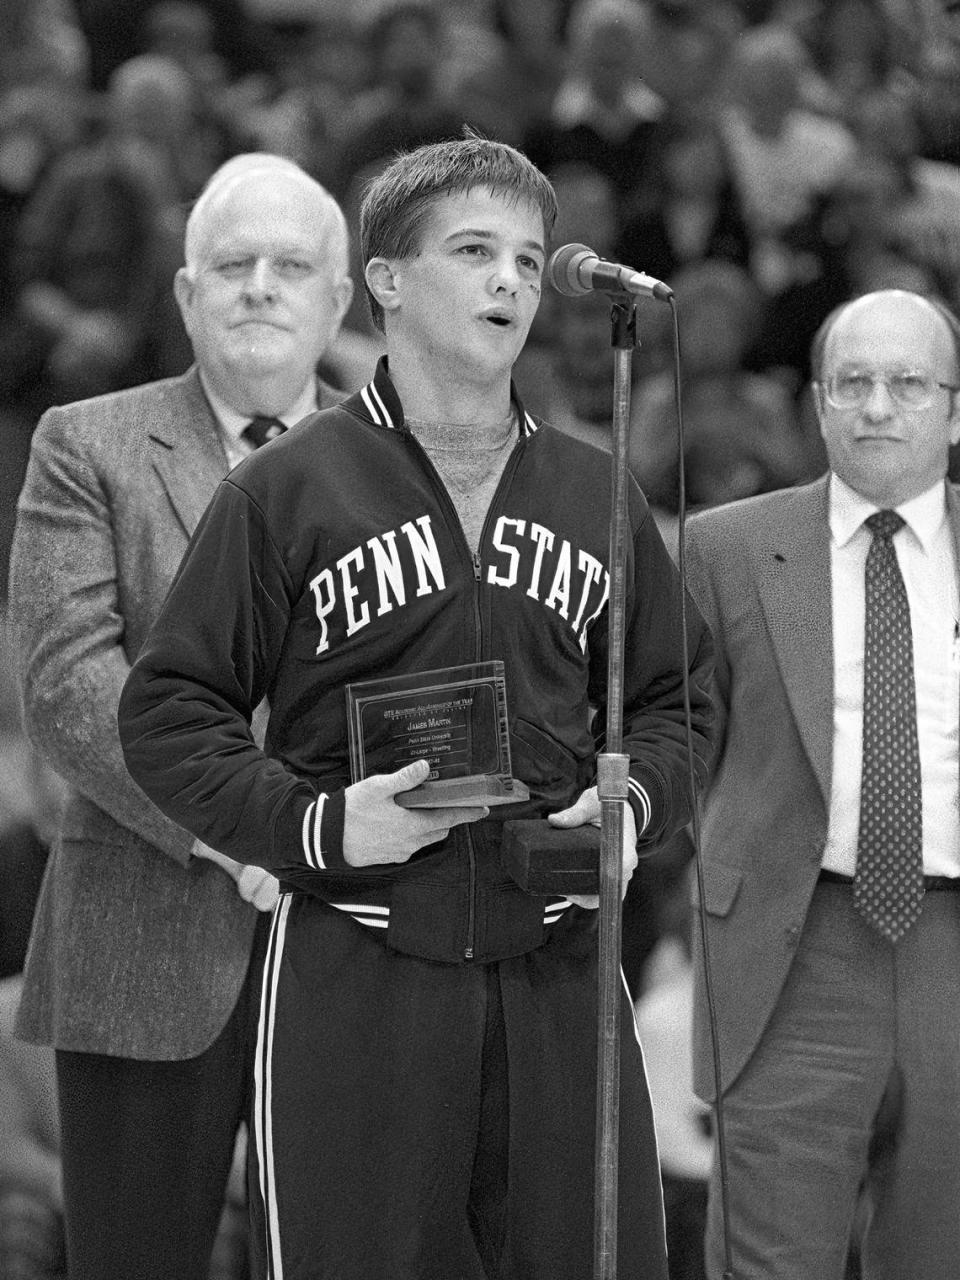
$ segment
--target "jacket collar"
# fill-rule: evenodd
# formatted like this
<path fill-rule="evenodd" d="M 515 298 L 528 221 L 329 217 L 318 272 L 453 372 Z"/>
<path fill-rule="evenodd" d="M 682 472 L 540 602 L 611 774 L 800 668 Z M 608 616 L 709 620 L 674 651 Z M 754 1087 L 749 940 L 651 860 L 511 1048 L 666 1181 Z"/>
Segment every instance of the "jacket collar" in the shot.
<path fill-rule="evenodd" d="M 346 407 L 375 425 L 400 432 L 407 432 L 403 408 L 388 371 L 388 358 L 384 355 L 378 362 L 374 378 L 348 401 Z M 523 438 L 536 432 L 540 424 L 524 408 L 514 385 L 511 380 L 511 400 L 517 411 L 520 434 Z"/>

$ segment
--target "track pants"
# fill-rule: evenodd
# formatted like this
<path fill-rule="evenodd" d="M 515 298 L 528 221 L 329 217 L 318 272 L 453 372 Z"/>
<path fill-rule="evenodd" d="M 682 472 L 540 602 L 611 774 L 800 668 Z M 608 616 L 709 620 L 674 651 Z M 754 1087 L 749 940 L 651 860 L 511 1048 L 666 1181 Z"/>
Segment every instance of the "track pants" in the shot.
<path fill-rule="evenodd" d="M 394 952 L 372 931 L 303 894 L 287 894 L 276 911 L 265 972 L 255 1069 L 254 1141 L 250 1144 L 252 1227 L 259 1274 L 270 1280 L 582 1280 L 592 1274 L 596 1089 L 596 933 L 592 914 L 571 909 L 541 949 L 491 964 L 446 965 Z M 631 1280 L 666 1280 L 663 1210 L 655 1137 L 642 1059 L 625 993 L 621 1069 L 618 1271 Z"/>

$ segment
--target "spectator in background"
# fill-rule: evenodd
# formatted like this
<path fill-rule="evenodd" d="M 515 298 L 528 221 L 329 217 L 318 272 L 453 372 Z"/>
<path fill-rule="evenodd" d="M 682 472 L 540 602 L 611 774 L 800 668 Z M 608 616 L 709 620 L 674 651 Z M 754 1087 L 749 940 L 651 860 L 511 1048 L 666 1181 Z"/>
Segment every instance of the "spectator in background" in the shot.
<path fill-rule="evenodd" d="M 804 47 L 810 56 L 810 69 L 821 78 L 824 90 L 821 106 L 852 126 L 862 99 L 868 95 L 875 100 L 881 95 L 894 95 L 908 87 L 907 62 L 915 47 L 913 24 L 905 13 L 898 22 L 891 11 L 893 7 L 882 0 L 820 0 L 802 7 L 808 12 L 799 26 Z M 788 22 L 791 5 L 782 5 L 783 19 Z"/>
<path fill-rule="evenodd" d="M 721 258 L 747 268 L 750 257 L 750 237 L 721 136 L 712 119 L 697 111 L 680 110 L 670 112 L 661 122 L 657 132 L 650 169 L 650 185 L 655 197 L 626 227 L 621 237 L 622 259 L 659 279 L 669 279 L 685 264 L 708 258 Z"/>
<path fill-rule="evenodd" d="M 72 0 L 90 51 L 90 84 L 97 93 L 105 90 L 111 75 L 122 63 L 153 48 L 156 31 L 149 24 L 149 16 L 158 0 Z M 213 52 L 224 59 L 231 76 L 270 66 L 270 48 L 262 30 L 247 12 L 247 0 L 202 0 L 201 8 L 213 22 Z"/>
<path fill-rule="evenodd" d="M 442 80 L 447 34 L 443 9 L 429 0 L 387 0 L 367 28 L 371 87 L 354 102 L 350 120 L 340 136 L 338 170 L 328 179 L 339 195 L 344 195 L 357 172 L 391 159 L 396 152 L 428 142 L 446 140 L 460 135 L 463 118 L 457 104 L 446 95 Z"/>
<path fill-rule="evenodd" d="M 902 287 L 921 294 L 936 293 L 934 279 L 925 269 L 892 246 L 887 209 L 896 209 L 903 193 L 901 176 L 888 160 L 869 147 L 862 147 L 833 194 L 825 222 L 826 233 L 839 252 L 843 273 L 850 295 L 854 296 L 886 287 Z"/>
<path fill-rule="evenodd" d="M 638 52 L 639 71 L 650 88 L 672 108 L 710 111 L 722 92 L 733 42 L 743 26 L 743 16 L 736 0 L 642 0 L 638 6 L 642 22 Z"/>
<path fill-rule="evenodd" d="M 340 158 L 340 133 L 347 127 L 358 96 L 368 85 L 367 50 L 358 21 L 342 13 L 328 14 L 298 28 L 294 35 L 282 38 L 275 76 L 263 84 L 246 105 L 237 101 L 241 120 L 257 146 L 292 158 L 325 185 L 335 179 Z M 245 92 L 242 85 L 238 87 L 239 96 Z"/>
<path fill-rule="evenodd" d="M 31 388 L 18 371 L 33 341 L 17 308 L 17 297 L 23 282 L 18 271 L 15 248 L 21 218 L 34 193 L 60 155 L 74 145 L 84 128 L 88 104 L 86 92 L 74 83 L 43 80 L 0 89 L 0 436 L 4 461 L 0 469 L 0 601 L 6 598 L 6 569 L 16 501 L 25 469 L 31 433 L 36 422 L 37 404 Z"/>
<path fill-rule="evenodd" d="M 860 165 L 873 165 L 879 180 L 876 195 L 878 247 L 923 271 L 931 290 L 955 307 L 960 301 L 960 166 L 920 156 L 920 132 L 910 103 L 883 93 L 865 94 L 852 114 L 860 147 Z"/>
<path fill-rule="evenodd" d="M 687 502 L 691 508 L 712 506 L 791 484 L 816 473 L 817 465 L 806 454 L 798 430 L 792 394 L 773 376 L 748 372 L 743 360 L 759 327 L 765 323 L 762 295 L 743 268 L 719 260 L 688 265 L 671 280 L 682 323 L 682 383 L 684 426 L 684 458 Z M 671 546 L 678 509 L 678 444 L 673 369 L 642 382 L 633 401 L 631 447 L 632 466 Z"/>
<path fill-rule="evenodd" d="M 546 118 L 566 63 L 566 50 L 562 38 L 570 0 L 493 0 L 484 6 L 467 1 L 444 6 L 449 26 L 448 54 L 442 75 L 449 95 L 459 108 L 463 119 L 483 134 L 520 147 L 535 121 Z"/>
<path fill-rule="evenodd" d="M 0 85 L 6 86 L 15 83 L 34 83 L 64 80 L 76 84 L 85 83 L 89 72 L 89 50 L 78 20 L 72 0 L 5 0 L 0 9 Z"/>
<path fill-rule="evenodd" d="M 270 155 L 232 158 L 215 174 L 191 213 L 175 289 L 198 363 L 184 376 L 49 411 L 37 428 L 19 508 L 10 572 L 10 615 L 29 738 L 71 788 L 37 909 L 18 1023 L 21 1038 L 56 1049 L 68 1249 L 76 1275 L 115 1280 L 205 1280 L 238 1128 L 247 1111 L 248 1033 L 265 917 L 277 894 L 273 878 L 231 862 L 197 842 L 148 803 L 123 766 L 116 721 L 120 687 L 166 592 L 190 536 L 220 478 L 267 436 L 337 397 L 315 377 L 316 363 L 335 333 L 350 296 L 344 221 L 332 198 L 291 162 Z"/>
<path fill-rule="evenodd" d="M 610 302 L 605 295 L 597 293 L 576 299 L 545 297 L 535 337 L 517 362 L 515 379 L 533 410 L 564 432 L 608 450 L 611 446 L 611 427 L 613 376 L 614 369 L 611 343 Z"/>
<path fill-rule="evenodd" d="M 15 302 L 15 338 L 0 355 L 0 388 L 8 402 L 33 419 L 51 405 L 132 385 L 140 380 L 182 371 L 190 361 L 181 325 L 174 311 L 169 283 L 180 260 L 182 228 L 165 177 L 154 158 L 110 136 L 64 153 L 51 165 L 23 211 L 18 227 L 13 262 L 20 286 Z"/>
<path fill-rule="evenodd" d="M 141 53 L 175 61 L 187 74 L 197 87 L 215 91 L 228 80 L 228 70 L 225 60 L 216 48 L 214 23 L 209 8 L 195 0 L 161 0 L 146 11 L 142 22 Z"/>
<path fill-rule="evenodd" d="M 639 72 L 643 13 L 633 0 L 579 0 L 572 10 L 567 30 L 569 69 L 554 98 L 549 118 L 533 125 L 525 141 L 525 150 L 539 166 L 552 174 L 567 163 L 590 167 L 613 184 L 620 226 L 635 217 L 649 194 L 649 159 L 657 124 L 664 110 L 663 100 L 646 85 Z"/>
<path fill-rule="evenodd" d="M 67 83 L 51 83 L 41 79 L 32 82 L 19 83 L 0 89 L 0 207 L 4 233 L 0 250 L 5 262 L 12 231 L 24 203 L 35 188 L 44 171 L 55 157 L 78 142 L 89 122 L 91 105 L 83 88 Z"/>
<path fill-rule="evenodd" d="M 778 365 L 795 371 L 799 379 L 806 370 L 809 342 L 822 317 L 846 295 L 845 282 L 835 263 L 833 248 L 823 235 L 822 220 L 828 200 L 855 157 L 855 140 L 837 120 L 814 114 L 803 106 L 800 93 L 803 55 L 792 35 L 778 27 L 762 26 L 742 34 L 734 49 L 728 102 L 721 115 L 721 129 L 733 179 L 750 237 L 750 273 L 769 301 L 767 321 L 749 360 L 754 367 Z"/>
<path fill-rule="evenodd" d="M 104 102 L 108 139 L 129 151 L 141 151 L 147 168 L 155 173 L 158 185 L 180 209 L 182 202 L 194 200 L 210 175 L 227 156 L 241 149 L 238 132 L 217 111 L 214 94 L 180 61 L 166 54 L 151 53 L 136 56 L 120 65 L 111 75 Z"/>
<path fill-rule="evenodd" d="M 915 57 L 916 75 L 913 84 L 913 102 L 922 137 L 921 153 L 926 157 L 960 165 L 960 10 L 952 0 L 917 0 L 909 9 L 919 33 Z"/>
<path fill-rule="evenodd" d="M 610 381 L 612 369 L 609 357 L 609 323 L 603 323 L 610 310 L 603 294 L 572 305 L 548 287 L 533 322 L 527 342 L 515 365 L 514 377 L 531 409 L 572 434 L 601 441 L 609 448 Z M 559 209 L 551 243 L 586 243 L 603 258 L 617 255 L 618 216 L 616 192 L 612 180 L 592 166 L 572 161 L 557 165 L 549 174 L 557 195 Z M 601 411 L 602 388 L 606 386 L 606 399 Z M 595 333 L 594 322 L 599 322 L 600 334 Z M 585 345 L 577 345 L 581 336 Z"/>

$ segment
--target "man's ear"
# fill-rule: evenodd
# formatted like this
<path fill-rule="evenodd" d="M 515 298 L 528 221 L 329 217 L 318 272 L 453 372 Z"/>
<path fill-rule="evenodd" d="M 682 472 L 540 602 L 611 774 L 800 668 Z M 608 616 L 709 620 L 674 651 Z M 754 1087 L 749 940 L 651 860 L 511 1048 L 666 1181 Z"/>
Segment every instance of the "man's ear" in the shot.
<path fill-rule="evenodd" d="M 398 284 L 393 264 L 384 258 L 373 258 L 367 264 L 365 270 L 365 278 L 368 289 L 384 311 L 394 311 L 401 305 Z"/>
<path fill-rule="evenodd" d="M 194 284 L 193 279 L 185 267 L 181 267 L 176 272 L 173 283 L 173 294 L 185 323 L 188 315 L 193 296 Z"/>
<path fill-rule="evenodd" d="M 335 288 L 335 295 L 338 321 L 342 321 L 349 308 L 354 296 L 354 283 L 351 277 L 345 275 Z"/>
<path fill-rule="evenodd" d="M 950 428 L 949 438 L 951 446 L 960 443 L 960 391 L 955 391 L 951 390 L 949 393 L 951 401 Z"/>
<path fill-rule="evenodd" d="M 815 412 L 821 433 L 823 432 L 823 414 L 824 410 L 823 401 L 823 389 L 822 384 L 816 381 L 810 381 L 810 390 L 814 405 Z"/>

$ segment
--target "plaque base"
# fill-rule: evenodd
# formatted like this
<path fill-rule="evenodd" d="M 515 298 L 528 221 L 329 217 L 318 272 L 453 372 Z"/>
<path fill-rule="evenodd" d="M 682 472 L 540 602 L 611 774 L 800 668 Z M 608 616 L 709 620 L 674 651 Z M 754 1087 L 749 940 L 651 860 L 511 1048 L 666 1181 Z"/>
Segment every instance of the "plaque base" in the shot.
<path fill-rule="evenodd" d="M 398 793 L 394 796 L 394 802 L 402 808 L 434 808 L 482 806 L 491 807 L 521 802 L 529 799 L 529 790 L 526 785 L 518 780 L 506 780 L 496 775 L 478 774 L 464 777 L 429 781 L 411 790 Z"/>

